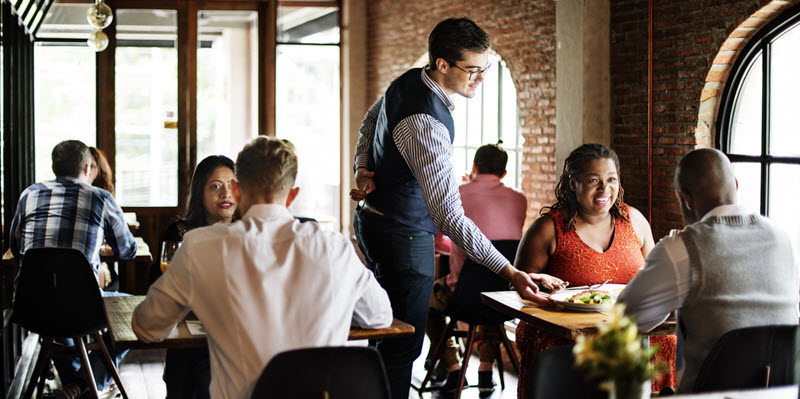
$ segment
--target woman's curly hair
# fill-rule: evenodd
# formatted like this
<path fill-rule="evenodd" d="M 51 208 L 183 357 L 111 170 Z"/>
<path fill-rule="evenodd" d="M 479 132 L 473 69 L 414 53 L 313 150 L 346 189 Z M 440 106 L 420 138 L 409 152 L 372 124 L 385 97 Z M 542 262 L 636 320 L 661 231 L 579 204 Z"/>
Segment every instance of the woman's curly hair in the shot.
<path fill-rule="evenodd" d="M 578 202 L 575 192 L 571 189 L 570 180 L 580 178 L 586 173 L 586 169 L 589 162 L 596 159 L 612 159 L 619 174 L 619 161 L 615 152 L 606 146 L 599 144 L 584 144 L 571 152 L 565 161 L 563 170 L 555 189 L 556 203 L 550 206 L 545 206 L 540 211 L 540 215 L 552 210 L 566 209 L 568 214 L 564 224 L 565 231 L 573 230 L 578 209 Z M 620 184 L 617 198 L 609 211 L 614 218 L 622 217 L 625 221 L 630 221 L 627 210 L 622 207 L 624 190 Z"/>

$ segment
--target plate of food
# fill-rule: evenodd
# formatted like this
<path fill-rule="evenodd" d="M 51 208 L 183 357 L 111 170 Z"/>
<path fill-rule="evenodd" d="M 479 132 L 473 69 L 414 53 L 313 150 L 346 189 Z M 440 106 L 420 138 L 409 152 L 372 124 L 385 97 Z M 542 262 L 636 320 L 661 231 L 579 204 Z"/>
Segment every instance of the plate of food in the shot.
<path fill-rule="evenodd" d="M 624 289 L 625 285 L 621 284 L 607 284 L 597 289 L 568 289 L 562 290 L 551 295 L 552 298 L 567 309 L 582 311 L 601 311 L 606 310 L 613 306 L 620 292 Z"/>

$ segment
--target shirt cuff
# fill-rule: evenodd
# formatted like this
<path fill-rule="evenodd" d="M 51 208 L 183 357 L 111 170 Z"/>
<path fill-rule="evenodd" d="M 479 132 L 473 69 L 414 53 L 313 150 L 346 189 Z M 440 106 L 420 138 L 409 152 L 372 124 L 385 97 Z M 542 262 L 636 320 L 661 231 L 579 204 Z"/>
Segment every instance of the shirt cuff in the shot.
<path fill-rule="evenodd" d="M 354 173 L 360 168 L 368 168 L 368 156 L 365 154 L 361 155 L 357 155 L 356 160 L 354 168 Z"/>

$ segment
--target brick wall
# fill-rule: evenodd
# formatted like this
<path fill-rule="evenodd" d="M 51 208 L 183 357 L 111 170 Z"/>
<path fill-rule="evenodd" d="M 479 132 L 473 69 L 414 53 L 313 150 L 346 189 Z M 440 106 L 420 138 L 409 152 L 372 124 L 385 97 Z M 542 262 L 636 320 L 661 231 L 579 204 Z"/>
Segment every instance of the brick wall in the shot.
<path fill-rule="evenodd" d="M 517 89 L 525 151 L 523 163 L 523 188 L 529 200 L 529 222 L 541 206 L 551 203 L 555 177 L 555 0 L 494 1 L 430 0 L 425 2 L 376 0 L 369 4 L 369 32 L 368 89 L 372 99 L 377 99 L 392 79 L 404 71 L 425 53 L 427 35 L 439 20 L 452 16 L 469 16 L 491 35 L 494 50 L 506 61 Z M 674 195 L 672 182 L 674 167 L 681 156 L 696 146 L 713 146 L 713 120 L 716 114 L 714 106 L 707 106 L 721 94 L 729 67 L 748 37 L 767 21 L 798 1 L 738 0 L 655 0 L 654 43 L 653 232 L 657 239 L 673 228 L 682 225 L 682 217 Z M 613 145 L 620 157 L 626 201 L 648 215 L 647 134 L 647 86 L 648 0 L 612 0 L 611 5 L 611 65 Z M 702 101 L 706 104 L 710 120 L 698 119 Z"/>
<path fill-rule="evenodd" d="M 555 3 L 551 0 L 521 1 L 512 0 L 478 1 L 473 0 L 397 1 L 381 0 L 369 2 L 369 33 L 368 88 L 371 100 L 377 100 L 392 80 L 413 65 L 427 50 L 427 36 L 439 21 L 448 17 L 469 17 L 490 34 L 493 48 L 507 64 L 517 91 L 522 135 L 525 139 L 522 167 L 523 181 L 522 189 L 529 199 L 529 222 L 541 207 L 552 202 L 555 172 Z"/>
<path fill-rule="evenodd" d="M 697 123 L 702 101 L 721 96 L 728 70 L 746 41 L 759 27 L 796 1 L 711 0 L 693 1 L 654 1 L 653 44 L 653 203 L 652 226 L 656 240 L 671 229 L 682 225 L 682 218 L 673 187 L 674 168 L 681 156 L 697 146 L 715 146 L 712 132 L 717 110 L 715 106 L 705 107 L 708 120 Z M 648 0 L 616 0 L 611 2 L 611 59 L 613 144 L 620 157 L 626 200 L 647 215 L 648 180 L 647 171 L 647 70 Z"/>

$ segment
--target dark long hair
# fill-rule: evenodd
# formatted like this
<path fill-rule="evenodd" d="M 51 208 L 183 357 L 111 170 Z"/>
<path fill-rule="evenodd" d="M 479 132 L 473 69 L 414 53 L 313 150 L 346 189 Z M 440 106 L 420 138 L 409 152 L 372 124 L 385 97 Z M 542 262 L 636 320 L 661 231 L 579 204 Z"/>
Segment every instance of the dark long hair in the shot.
<path fill-rule="evenodd" d="M 187 208 L 183 220 L 189 229 L 206 226 L 207 222 L 205 212 L 205 208 L 203 203 L 204 197 L 204 189 L 206 183 L 216 169 L 221 166 L 227 167 L 234 172 L 234 162 L 226 156 L 220 155 L 213 155 L 205 158 L 195 168 L 192 178 L 189 197 L 187 199 Z"/>
<path fill-rule="evenodd" d="M 97 165 L 98 173 L 91 185 L 104 189 L 114 195 L 115 195 L 115 188 L 113 180 L 113 174 L 111 168 L 103 151 L 94 147 L 89 147 L 89 150 Z"/>
<path fill-rule="evenodd" d="M 555 189 L 556 203 L 550 206 L 545 206 L 540 211 L 540 215 L 550 210 L 566 209 L 568 214 L 565 223 L 565 231 L 573 230 L 578 208 L 577 196 L 570 186 L 570 179 L 579 179 L 586 173 L 587 165 L 590 161 L 597 159 L 612 159 L 619 175 L 619 161 L 615 152 L 602 144 L 584 144 L 571 152 L 565 161 L 563 170 Z M 630 221 L 627 211 L 622 207 L 624 191 L 620 183 L 617 199 L 610 210 L 610 214 L 615 218 L 622 217 L 625 221 Z"/>

